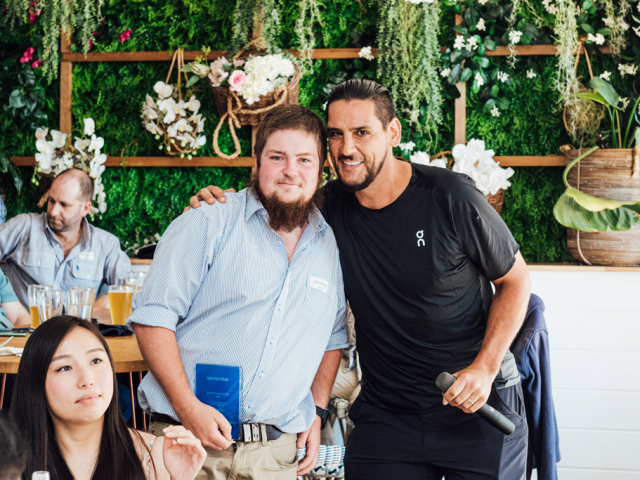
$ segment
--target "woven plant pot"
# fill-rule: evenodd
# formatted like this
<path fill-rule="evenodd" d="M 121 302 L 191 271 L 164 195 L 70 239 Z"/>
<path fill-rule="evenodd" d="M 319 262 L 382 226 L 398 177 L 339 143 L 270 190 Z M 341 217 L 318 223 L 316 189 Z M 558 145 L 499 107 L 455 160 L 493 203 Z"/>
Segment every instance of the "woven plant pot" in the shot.
<path fill-rule="evenodd" d="M 241 126 L 250 125 L 259 125 L 269 112 L 268 110 L 255 113 L 251 112 L 253 110 L 261 110 L 275 104 L 282 94 L 275 90 L 261 97 L 258 102 L 248 105 L 242 96 L 238 96 L 240 101 L 241 111 L 235 114 Z M 294 64 L 294 74 L 292 78 L 285 86 L 286 92 L 286 97 L 282 103 L 288 105 L 299 103 L 299 90 L 300 70 L 298 66 Z M 222 117 L 228 110 L 228 100 L 230 93 L 228 87 L 212 86 L 214 96 L 219 114 Z"/>
<path fill-rule="evenodd" d="M 505 189 L 500 189 L 496 194 L 490 195 L 492 194 L 486 195 L 486 198 L 489 203 L 500 216 L 501 214 L 504 203 L 505 193 Z"/>
<path fill-rule="evenodd" d="M 637 172 L 639 165 L 634 165 L 634 161 L 639 162 L 637 149 L 600 149 L 580 161 L 568 174 L 569 185 L 585 193 L 605 199 L 625 201 L 637 201 L 640 197 L 640 176 Z M 587 233 L 567 228 L 567 241 L 570 252 L 577 260 L 589 264 L 609 266 L 640 266 L 640 226 L 636 225 L 630 231 Z M 576 159 L 584 150 L 571 149 L 565 153 L 567 164 Z"/>

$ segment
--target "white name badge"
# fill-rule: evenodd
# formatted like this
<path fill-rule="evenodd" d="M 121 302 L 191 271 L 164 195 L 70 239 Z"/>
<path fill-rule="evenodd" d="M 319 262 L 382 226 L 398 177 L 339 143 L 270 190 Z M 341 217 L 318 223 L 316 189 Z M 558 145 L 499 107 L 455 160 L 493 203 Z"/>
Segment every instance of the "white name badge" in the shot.
<path fill-rule="evenodd" d="M 309 287 L 317 290 L 325 294 L 329 294 L 328 293 L 329 282 L 321 278 L 313 276 L 310 276 L 308 285 Z"/>
<path fill-rule="evenodd" d="M 92 252 L 81 252 L 79 255 L 79 260 L 84 261 L 94 261 L 94 253 Z"/>

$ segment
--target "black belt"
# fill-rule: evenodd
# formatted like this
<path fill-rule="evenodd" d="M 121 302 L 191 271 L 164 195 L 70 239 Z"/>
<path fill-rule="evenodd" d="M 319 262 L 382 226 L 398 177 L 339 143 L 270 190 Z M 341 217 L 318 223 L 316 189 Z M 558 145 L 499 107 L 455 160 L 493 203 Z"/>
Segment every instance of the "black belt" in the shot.
<path fill-rule="evenodd" d="M 257 423 L 242 423 L 239 427 L 239 438 L 235 441 L 242 442 L 256 442 L 262 440 L 261 431 L 261 424 Z M 171 417 L 164 414 L 153 412 L 150 416 L 150 423 L 156 422 L 165 423 L 171 425 L 183 425 Z M 265 425 L 267 440 L 277 440 L 284 432 L 272 425 Z"/>

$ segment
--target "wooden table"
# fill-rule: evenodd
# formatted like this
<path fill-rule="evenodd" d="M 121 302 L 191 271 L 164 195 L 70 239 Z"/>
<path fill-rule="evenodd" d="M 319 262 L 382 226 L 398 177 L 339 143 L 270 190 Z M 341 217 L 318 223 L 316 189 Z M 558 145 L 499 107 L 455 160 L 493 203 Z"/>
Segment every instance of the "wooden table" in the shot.
<path fill-rule="evenodd" d="M 113 359 L 114 369 L 116 373 L 129 373 L 134 429 L 136 427 L 134 394 L 132 372 L 138 372 L 140 380 L 142 377 L 142 372 L 149 370 L 140 352 L 135 336 L 128 336 L 126 337 L 105 337 Z M 3 403 L 6 378 L 6 374 L 13 374 L 17 373 L 21 358 L 14 355 L 0 356 L 0 374 L 2 374 L 2 384 L 0 392 L 0 408 Z M 23 348 L 27 340 L 28 337 L 13 337 L 5 347 L 12 347 Z M 0 337 L 0 344 L 7 340 L 7 337 Z M 116 390 L 113 395 L 118 395 Z"/>

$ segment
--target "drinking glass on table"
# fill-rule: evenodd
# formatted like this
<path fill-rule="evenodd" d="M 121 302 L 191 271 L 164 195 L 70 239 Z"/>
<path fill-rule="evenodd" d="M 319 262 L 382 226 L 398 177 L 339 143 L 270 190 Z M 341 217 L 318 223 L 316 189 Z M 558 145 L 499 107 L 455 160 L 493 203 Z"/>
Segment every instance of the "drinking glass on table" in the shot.
<path fill-rule="evenodd" d="M 127 319 L 131 314 L 131 304 L 133 295 L 136 290 L 136 286 L 126 285 L 111 285 L 109 288 L 108 296 L 112 322 L 115 325 L 124 325 Z"/>
<path fill-rule="evenodd" d="M 40 320 L 38 311 L 38 307 L 37 292 L 44 290 L 51 290 L 54 288 L 48 285 L 39 285 L 36 284 L 28 286 L 28 297 L 29 307 L 31 318 L 31 328 L 37 328 L 40 324 Z"/>
<path fill-rule="evenodd" d="M 38 309 L 40 324 L 55 316 L 61 315 L 63 306 L 64 292 L 60 290 L 48 289 L 46 290 L 39 290 L 36 294 L 37 307 Z"/>
<path fill-rule="evenodd" d="M 116 285 L 124 285 L 133 287 L 136 291 L 140 289 L 142 284 L 138 277 L 137 278 L 134 274 L 129 276 L 117 277 L 116 281 Z"/>
<path fill-rule="evenodd" d="M 95 289 L 88 287 L 72 287 L 67 293 L 67 308 L 68 314 L 78 317 L 84 320 L 91 321 L 92 310 L 95 299 Z"/>

